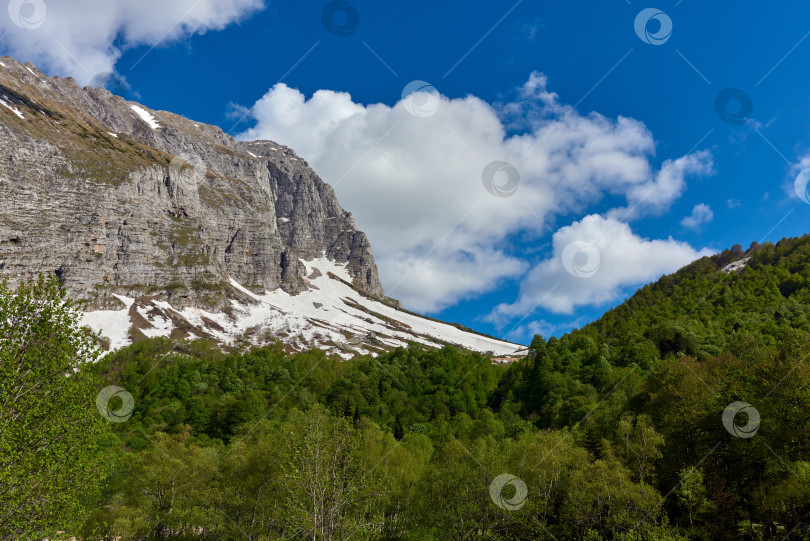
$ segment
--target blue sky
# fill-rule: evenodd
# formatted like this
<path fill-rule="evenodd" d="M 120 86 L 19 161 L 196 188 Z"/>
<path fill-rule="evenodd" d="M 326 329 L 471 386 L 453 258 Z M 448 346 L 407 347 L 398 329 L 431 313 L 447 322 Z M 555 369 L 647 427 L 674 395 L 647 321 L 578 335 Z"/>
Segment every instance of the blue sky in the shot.
<path fill-rule="evenodd" d="M 557 335 L 595 319 L 645 283 L 708 251 L 810 232 L 809 207 L 795 195 L 793 178 L 810 164 L 810 76 L 810 7 L 803 3 L 661 1 L 479 2 L 469 1 L 351 2 L 337 7 L 337 28 L 358 16 L 357 26 L 342 37 L 329 32 L 322 22 L 326 2 L 231 0 L 224 11 L 191 1 L 172 12 L 157 2 L 106 2 L 94 9 L 115 11 L 92 28 L 75 2 L 46 1 L 47 19 L 40 29 L 28 30 L 4 22 L 0 52 L 33 62 L 45 71 L 89 81 L 93 73 L 115 71 L 127 80 L 140 103 L 220 126 L 235 137 L 269 136 L 305 155 L 371 237 L 387 291 L 413 309 L 526 343 L 533 332 Z M 485 191 L 476 172 L 494 159 L 514 164 L 521 182 L 513 196 L 497 198 Z M 442 96 L 436 113 L 407 117 L 403 89 L 417 79 Z M 662 44 L 646 43 L 633 26 L 640 11 L 651 7 L 673 26 Z M 752 103 L 752 113 L 736 124 L 722 120 L 715 99 L 727 88 L 737 89 Z M 609 162 L 622 170 L 590 184 L 586 162 L 573 147 L 603 146 L 589 167 Z M 532 146 L 562 145 L 570 139 L 572 146 L 524 159 Z M 640 27 L 655 37 L 660 23 L 652 19 Z M 681 168 L 671 175 L 665 164 L 681 159 Z M 394 217 L 397 201 L 412 218 Z M 327 150 L 349 140 L 340 157 Z M 555 163 L 553 178 L 543 172 L 547 160 Z M 731 100 L 726 111 L 733 119 L 738 101 Z M 640 161 L 648 165 L 647 179 L 638 169 Z M 468 185 L 453 184 L 458 179 L 473 177 Z"/>

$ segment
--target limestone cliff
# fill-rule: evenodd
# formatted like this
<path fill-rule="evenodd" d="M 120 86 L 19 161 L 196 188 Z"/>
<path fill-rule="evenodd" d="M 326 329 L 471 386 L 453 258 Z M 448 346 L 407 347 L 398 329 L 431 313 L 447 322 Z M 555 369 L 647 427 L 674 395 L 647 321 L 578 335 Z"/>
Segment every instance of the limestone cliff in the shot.
<path fill-rule="evenodd" d="M 357 230 L 351 214 L 341 208 L 331 187 L 290 149 L 269 141 L 238 142 L 218 129 L 168 112 L 152 110 L 99 88 L 80 88 L 74 80 L 47 77 L 34 66 L 0 57 L 0 275 L 14 283 L 42 272 L 54 272 L 81 307 L 83 324 L 100 333 L 106 346 L 114 349 L 146 338 L 211 339 L 230 349 L 281 341 L 292 352 L 318 346 L 346 359 L 356 354 L 374 354 L 416 342 L 433 348 L 449 344 L 500 355 L 516 352 L 519 346 L 402 310 L 397 302 L 384 297 L 368 238 Z"/>
<path fill-rule="evenodd" d="M 135 298 L 146 295 L 166 298 L 174 305 L 222 308 L 227 305 L 223 286 L 231 279 L 258 293 L 280 289 L 293 294 L 307 288 L 302 261 L 323 257 L 346 266 L 355 287 L 375 298 L 383 295 L 368 237 L 357 229 L 350 213 L 342 210 L 331 187 L 290 149 L 268 141 L 238 142 L 217 127 L 199 123 L 168 112 L 151 110 L 100 88 L 81 88 L 74 80 L 47 76 L 32 66 L 6 57 L 0 59 L 0 275 L 15 281 L 42 271 L 57 273 L 72 297 L 86 300 L 90 309 L 120 306 L 113 293 Z"/>

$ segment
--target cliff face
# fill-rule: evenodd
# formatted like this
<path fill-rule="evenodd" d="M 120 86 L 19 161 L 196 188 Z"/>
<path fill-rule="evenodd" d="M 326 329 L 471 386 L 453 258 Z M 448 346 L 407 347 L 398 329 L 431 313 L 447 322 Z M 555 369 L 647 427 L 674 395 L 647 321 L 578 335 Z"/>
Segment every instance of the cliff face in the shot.
<path fill-rule="evenodd" d="M 233 349 L 281 340 L 291 352 L 319 347 L 344 358 L 388 350 L 415 342 L 434 347 L 452 344 L 483 352 L 514 353 L 518 346 L 401 310 L 396 302 L 384 297 L 369 241 L 339 204 L 332 190 L 292 150 L 269 141 L 237 142 L 217 127 L 201 124 L 168 112 L 154 111 L 97 88 L 81 88 L 71 79 L 49 78 L 31 65 L 0 57 L 0 276 L 14 283 L 42 272 L 54 272 L 72 297 L 83 302 L 82 323 L 99 332 L 112 350 L 151 336 L 178 339 L 208 338 Z"/>
<path fill-rule="evenodd" d="M 130 297 L 154 296 L 170 300 L 173 305 L 224 308 L 228 303 L 222 286 L 231 279 L 257 293 L 279 289 L 293 294 L 308 288 L 303 261 L 323 257 L 345 266 L 355 288 L 376 298 L 383 295 L 368 238 L 356 229 L 352 216 L 341 208 L 332 190 L 292 150 L 269 141 L 237 142 L 217 127 L 201 124 L 168 112 L 154 111 L 100 89 L 80 88 L 73 79 L 49 78 L 31 65 L 0 57 L 0 275 L 15 282 L 39 272 L 56 272 L 73 298 L 86 300 L 90 309 L 120 306 L 112 294 Z"/>

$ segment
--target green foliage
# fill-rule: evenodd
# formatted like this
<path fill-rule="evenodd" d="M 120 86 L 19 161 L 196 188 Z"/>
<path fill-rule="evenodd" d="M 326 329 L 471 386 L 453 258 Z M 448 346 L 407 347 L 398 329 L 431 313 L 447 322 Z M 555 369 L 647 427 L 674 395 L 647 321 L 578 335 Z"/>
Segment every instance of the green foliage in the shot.
<path fill-rule="evenodd" d="M 575 537 L 591 531 L 606 538 L 659 523 L 656 491 L 634 478 L 650 475 L 660 438 L 645 416 L 626 418 L 629 427 L 625 443 L 633 459 L 600 461 L 583 449 L 567 431 L 539 431 L 507 407 L 497 408 L 506 371 L 479 355 L 448 348 L 431 352 L 414 347 L 371 358 L 342 362 L 314 352 L 286 356 L 279 346 L 226 355 L 204 342 L 174 344 L 158 338 L 136 344 L 110 355 L 95 366 L 98 372 L 134 393 L 138 407 L 130 420 L 116 427 L 128 450 L 107 480 L 105 499 L 82 529 L 85 537 L 178 539 L 196 534 L 221 539 L 466 539 L 473 535 L 485 539 L 538 539 L 552 532 L 558 538 Z M 490 493 L 490 483 L 506 472 L 525 482 L 529 497 L 514 511 L 497 506 Z M 612 487 L 593 502 L 595 478 Z M 618 503 L 604 506 L 602 498 Z"/>
<path fill-rule="evenodd" d="M 608 532 L 629 532 L 640 523 L 657 518 L 660 496 L 653 487 L 645 484 L 631 482 L 629 471 L 612 461 L 597 460 L 586 467 L 579 469 L 571 476 L 561 508 L 562 519 L 570 525 L 574 536 L 584 535 L 588 531 L 595 531 L 604 536 Z"/>
<path fill-rule="evenodd" d="M 631 470 L 634 475 L 634 480 L 641 482 L 651 482 L 654 477 L 654 463 L 663 456 L 660 449 L 664 442 L 664 438 L 656 432 L 648 415 L 641 414 L 633 418 L 627 416 L 623 417 L 616 428 L 616 438 L 618 442 L 614 449 L 616 453 Z"/>
<path fill-rule="evenodd" d="M 571 428 L 577 442 L 599 459 L 620 461 L 631 472 L 633 482 L 651 483 L 661 494 L 673 494 L 662 504 L 672 519 L 691 538 L 731 539 L 743 531 L 754 537 L 788 533 L 810 518 L 800 490 L 801 466 L 810 456 L 801 414 L 810 381 L 806 360 L 810 357 L 810 286 L 810 235 L 773 244 L 753 245 L 747 254 L 738 246 L 715 256 L 702 259 L 641 289 L 630 299 L 595 322 L 558 339 L 534 338 L 528 359 L 512 366 L 504 379 L 507 403 L 502 404 L 540 427 Z M 736 438 L 723 427 L 722 416 L 726 406 L 735 401 L 752 403 L 763 419 L 755 438 Z M 721 267 L 745 257 L 751 258 L 740 272 L 724 273 Z"/>
<path fill-rule="evenodd" d="M 532 540 L 536 539 L 645 540 L 801 538 L 810 519 L 810 438 L 804 429 L 810 396 L 810 237 L 753 247 L 747 254 L 737 247 L 693 264 L 644 288 L 594 323 L 559 338 L 534 337 L 528 358 L 505 369 L 480 355 L 449 348 L 429 351 L 414 347 L 343 362 L 317 350 L 288 356 L 280 345 L 227 355 L 206 341 L 174 343 L 164 339 L 147 340 L 106 356 L 93 370 L 108 383 L 122 386 L 134 395 L 137 408 L 130 420 L 114 427 L 124 445 L 103 484 L 102 498 L 80 532 L 87 539 L 239 539 Z M 727 405 L 737 400 L 751 404 L 762 418 L 754 437 L 738 437 L 747 413 L 724 425 Z M 752 257 L 743 271 L 727 274 L 720 269 L 746 256 Z"/>
<path fill-rule="evenodd" d="M 38 280 L 25 283 L 13 291 L 5 281 L 0 282 L 0 539 L 34 538 L 54 534 L 58 528 L 73 526 L 80 519 L 97 488 L 96 479 L 105 469 L 108 450 L 112 442 L 104 420 L 95 407 L 96 396 L 101 387 L 86 366 L 100 354 L 94 337 L 78 327 L 78 316 L 67 302 L 56 278 L 40 276 Z"/>
<path fill-rule="evenodd" d="M 176 432 L 181 425 L 190 424 L 193 438 L 201 442 L 213 440 L 228 442 L 242 426 L 267 418 L 278 419 L 289 408 L 305 409 L 316 403 L 324 404 L 332 413 L 359 420 L 365 418 L 394 433 L 399 441 L 409 432 L 425 433 L 439 439 L 465 433 L 503 435 L 507 429 L 517 433 L 528 425 L 510 412 L 495 415 L 489 407 L 503 369 L 493 365 L 482 355 L 449 349 L 428 351 L 417 348 L 399 349 L 376 358 L 362 358 L 346 362 L 330 358 L 318 350 L 287 356 L 280 345 L 249 351 L 243 354 L 222 354 L 215 345 L 201 341 L 174 344 L 166 338 L 143 341 L 109 355 L 96 365 L 96 370 L 111 382 L 116 382 L 133 394 L 138 407 L 129 421 L 118 427 L 121 437 L 130 445 L 147 433 L 158 431 Z"/>
<path fill-rule="evenodd" d="M 122 458 L 108 481 L 110 488 L 103 506 L 98 508 L 82 528 L 82 534 L 87 538 L 112 538 L 119 536 L 141 539 L 185 538 L 198 531 L 210 531 L 222 524 L 225 518 L 211 504 L 217 493 L 217 455 L 215 449 L 204 449 L 197 445 L 188 444 L 189 434 L 185 432 L 171 436 L 161 433 L 150 436 L 148 446 L 141 453 L 131 453 Z"/>
<path fill-rule="evenodd" d="M 675 491 L 679 508 L 682 510 L 684 519 L 688 522 L 689 528 L 694 528 L 696 522 L 702 519 L 711 509 L 711 503 L 707 494 L 703 474 L 699 469 L 693 468 L 684 468 L 678 473 L 679 483 Z"/>

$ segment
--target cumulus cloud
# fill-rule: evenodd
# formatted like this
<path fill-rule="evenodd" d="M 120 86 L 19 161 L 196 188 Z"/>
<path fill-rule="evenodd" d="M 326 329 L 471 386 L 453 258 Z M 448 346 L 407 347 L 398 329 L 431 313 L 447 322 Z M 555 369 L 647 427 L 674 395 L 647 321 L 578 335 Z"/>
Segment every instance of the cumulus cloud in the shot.
<path fill-rule="evenodd" d="M 587 321 L 585 316 L 579 316 L 572 320 L 560 323 L 551 323 L 543 319 L 534 321 L 522 317 L 515 326 L 503 328 L 504 338 L 514 341 L 518 343 L 530 342 L 535 335 L 540 335 L 546 339 L 552 336 L 558 336 L 573 329 L 581 328 Z M 524 323 L 527 319 L 529 323 Z"/>
<path fill-rule="evenodd" d="M 691 214 L 685 217 L 681 220 L 681 224 L 684 228 L 696 230 L 700 228 L 704 224 L 711 222 L 714 216 L 713 212 L 708 205 L 702 203 L 695 206 L 692 210 Z"/>
<path fill-rule="evenodd" d="M 114 72 L 115 64 L 125 49 L 141 45 L 153 46 L 168 43 L 211 30 L 217 30 L 241 19 L 263 7 L 265 0 L 86 0 L 15 0 L 10 3 L 8 14 L 0 12 L 0 32 L 3 52 L 23 61 L 30 61 L 50 74 L 74 77 L 85 85 L 97 74 Z"/>
<path fill-rule="evenodd" d="M 702 151 L 673 160 L 666 160 L 653 179 L 630 188 L 627 193 L 628 205 L 622 208 L 613 209 L 608 215 L 624 220 L 633 220 L 645 215 L 659 215 L 666 211 L 674 201 L 678 199 L 685 189 L 687 175 L 694 175 L 706 176 L 713 173 L 713 166 L 711 156 L 707 151 Z"/>
<path fill-rule="evenodd" d="M 684 189 L 686 176 L 711 171 L 711 157 L 703 152 L 666 161 L 657 171 L 651 162 L 655 149 L 654 137 L 640 121 L 625 117 L 610 119 L 596 113 L 584 115 L 561 103 L 543 75 L 534 72 L 512 102 L 491 105 L 472 95 L 451 99 L 439 94 L 417 93 L 392 105 L 355 103 L 349 94 L 321 89 L 308 99 L 299 91 L 279 83 L 245 112 L 257 122 L 241 139 L 269 139 L 295 148 L 336 191 L 343 206 L 354 213 L 359 227 L 369 234 L 387 293 L 403 300 L 409 308 L 433 313 L 461 300 L 500 287 L 504 281 L 521 278 L 529 264 L 516 254 L 510 239 L 527 235 L 537 238 L 547 233 L 556 217 L 574 213 L 583 214 L 607 197 L 622 197 L 637 215 L 662 212 Z M 519 187 L 512 197 L 506 187 L 513 179 L 510 168 L 494 167 L 499 173 L 486 180 L 481 176 L 493 160 L 511 164 L 519 175 Z"/>
<path fill-rule="evenodd" d="M 622 300 L 622 287 L 649 282 L 713 252 L 707 249 L 697 251 L 684 242 L 675 241 L 671 237 L 665 240 L 650 240 L 634 234 L 627 223 L 597 215 L 589 215 L 581 220 L 559 230 L 553 234 L 553 255 L 532 269 L 521 284 L 519 296 L 515 303 L 499 305 L 488 318 L 500 326 L 514 317 L 532 313 L 540 307 L 555 313 L 571 314 L 576 306 L 597 305 Z"/>

